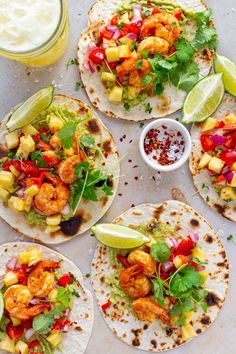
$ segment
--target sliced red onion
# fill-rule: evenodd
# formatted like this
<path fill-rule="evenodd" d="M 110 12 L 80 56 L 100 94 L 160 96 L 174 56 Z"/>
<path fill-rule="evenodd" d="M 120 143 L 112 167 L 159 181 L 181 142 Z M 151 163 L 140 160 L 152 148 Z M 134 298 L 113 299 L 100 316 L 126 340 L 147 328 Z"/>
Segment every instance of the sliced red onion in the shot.
<path fill-rule="evenodd" d="M 6 267 L 10 270 L 14 270 L 16 266 L 18 259 L 17 257 L 13 257 L 7 262 Z"/>
<path fill-rule="evenodd" d="M 107 24 L 106 29 L 113 33 L 115 33 L 117 30 L 118 29 L 117 26 L 112 25 L 108 25 Z"/>
<path fill-rule="evenodd" d="M 166 245 L 170 248 L 173 248 L 173 242 L 171 238 L 166 238 L 165 241 Z"/>
<path fill-rule="evenodd" d="M 194 243 L 197 243 L 195 242 L 199 241 L 199 234 L 197 233 L 192 233 L 194 234 L 190 234 L 189 236 Z"/>
<path fill-rule="evenodd" d="M 220 173 L 225 174 L 229 172 L 230 172 L 230 167 L 229 166 L 225 166 L 222 170 L 223 171 Z"/>
<path fill-rule="evenodd" d="M 40 303 L 41 302 L 37 299 L 33 298 L 30 302 L 30 305 L 36 305 Z"/>
<path fill-rule="evenodd" d="M 67 215 L 70 211 L 70 209 L 69 204 L 66 204 L 66 205 L 62 211 L 61 212 L 62 215 Z"/>
<path fill-rule="evenodd" d="M 19 176 L 18 179 L 18 181 L 20 181 L 24 179 L 25 179 L 26 175 L 26 174 L 22 172 Z"/>
<path fill-rule="evenodd" d="M 69 316 L 70 310 L 68 309 L 67 308 L 64 312 L 65 317 L 68 317 Z"/>
<path fill-rule="evenodd" d="M 91 62 L 92 61 L 88 61 L 89 68 L 91 73 L 95 73 L 95 70 Z"/>
<path fill-rule="evenodd" d="M 173 266 L 173 263 L 169 261 L 167 263 L 166 261 L 163 265 L 162 263 L 162 269 L 164 272 L 168 272 Z"/>
<path fill-rule="evenodd" d="M 226 137 L 216 134 L 215 133 L 212 137 L 212 139 L 213 143 L 217 146 L 220 145 L 224 145 L 222 144 L 226 143 L 227 139 Z"/>
<path fill-rule="evenodd" d="M 22 188 L 18 190 L 15 192 L 16 195 L 21 198 L 24 197 L 25 188 Z"/>
<path fill-rule="evenodd" d="M 225 174 L 225 178 L 226 178 L 228 184 L 229 182 L 229 185 L 232 181 L 234 177 L 234 172 L 230 171 L 229 173 Z"/>
<path fill-rule="evenodd" d="M 135 23 L 138 24 L 142 22 L 142 5 L 140 4 L 134 4 L 133 7 L 133 17 L 131 21 L 131 23 Z"/>
<path fill-rule="evenodd" d="M 137 35 L 133 33 L 130 33 L 126 35 L 126 39 L 127 38 L 131 40 L 137 40 L 138 36 Z"/>
<path fill-rule="evenodd" d="M 39 215 L 44 216 L 49 216 L 43 212 L 36 207 L 34 206 L 32 207 Z"/>
<path fill-rule="evenodd" d="M 96 46 L 95 42 L 90 42 L 87 47 L 87 54 L 88 54 L 96 48 L 98 47 Z"/>
<path fill-rule="evenodd" d="M 36 333 L 34 329 L 32 328 L 28 329 L 25 331 L 25 337 L 27 341 L 30 340 L 31 337 Z"/>
<path fill-rule="evenodd" d="M 120 32 L 118 29 L 114 32 L 113 39 L 116 40 L 120 37 Z"/>
<path fill-rule="evenodd" d="M 175 255 L 176 254 L 172 253 L 169 258 L 169 261 L 173 261 L 175 257 Z"/>

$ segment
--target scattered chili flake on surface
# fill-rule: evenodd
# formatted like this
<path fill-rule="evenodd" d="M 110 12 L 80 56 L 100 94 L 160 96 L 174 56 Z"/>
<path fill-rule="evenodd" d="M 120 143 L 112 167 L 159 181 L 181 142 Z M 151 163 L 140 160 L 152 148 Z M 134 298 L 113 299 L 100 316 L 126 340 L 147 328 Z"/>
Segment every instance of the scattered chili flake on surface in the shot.
<path fill-rule="evenodd" d="M 152 176 L 152 178 L 155 182 L 156 180 L 155 176 Z"/>
<path fill-rule="evenodd" d="M 122 196 L 122 193 L 118 193 L 118 196 Z"/>
<path fill-rule="evenodd" d="M 138 180 L 138 176 L 136 176 L 133 178 L 137 181 Z"/>
<path fill-rule="evenodd" d="M 139 165 L 134 165 L 133 168 L 137 168 L 138 166 Z"/>
<path fill-rule="evenodd" d="M 130 159 L 127 161 L 130 163 L 133 161 Z"/>
<path fill-rule="evenodd" d="M 109 307 L 110 307 L 112 303 L 109 301 L 108 302 L 102 305 L 101 308 L 104 313 Z"/>
<path fill-rule="evenodd" d="M 126 185 L 128 185 L 128 182 L 123 183 Z"/>
<path fill-rule="evenodd" d="M 131 139 L 129 142 L 129 144 L 131 144 L 133 140 Z"/>
<path fill-rule="evenodd" d="M 132 209 L 134 206 L 135 208 L 135 204 L 131 204 Z"/>
<path fill-rule="evenodd" d="M 121 141 L 119 142 L 123 142 L 123 138 L 118 139 Z"/>

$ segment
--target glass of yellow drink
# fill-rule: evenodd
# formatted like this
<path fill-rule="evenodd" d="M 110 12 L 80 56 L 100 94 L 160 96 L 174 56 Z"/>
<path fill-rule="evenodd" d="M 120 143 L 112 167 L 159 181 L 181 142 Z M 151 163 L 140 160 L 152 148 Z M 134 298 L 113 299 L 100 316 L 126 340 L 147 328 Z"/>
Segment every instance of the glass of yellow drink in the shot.
<path fill-rule="evenodd" d="M 69 40 L 69 22 L 67 4 L 66 0 L 0 0 L 0 55 L 4 56 L 11 59 L 19 61 L 29 66 L 47 66 L 52 64 L 58 60 L 65 53 Z"/>

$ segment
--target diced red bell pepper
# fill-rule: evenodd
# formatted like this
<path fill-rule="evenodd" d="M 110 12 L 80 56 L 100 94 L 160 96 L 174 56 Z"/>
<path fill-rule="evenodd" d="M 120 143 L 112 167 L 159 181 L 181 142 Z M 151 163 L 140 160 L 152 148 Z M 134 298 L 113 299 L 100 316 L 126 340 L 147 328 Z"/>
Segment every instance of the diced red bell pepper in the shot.
<path fill-rule="evenodd" d="M 162 280 L 166 280 L 169 276 L 170 275 L 166 272 L 162 272 L 160 275 L 160 277 Z"/>
<path fill-rule="evenodd" d="M 27 176 L 32 177 L 37 177 L 39 176 L 41 172 L 39 168 L 31 161 L 28 160 L 21 163 L 21 165 L 22 172 L 24 172 Z"/>
<path fill-rule="evenodd" d="M 126 257 L 120 254 L 117 254 L 117 258 L 125 268 L 129 268 L 130 266 L 130 264 L 128 262 Z"/>
<path fill-rule="evenodd" d="M 119 21 L 119 17 L 120 19 L 119 15 L 116 15 L 112 17 L 111 21 L 111 25 L 117 26 Z"/>
<path fill-rule="evenodd" d="M 22 165 L 21 161 L 17 160 L 11 160 L 9 161 L 5 161 L 3 164 L 3 169 L 4 171 L 8 171 L 10 170 L 10 166 L 14 166 L 19 172 L 22 172 L 21 163 Z"/>
<path fill-rule="evenodd" d="M 64 318 L 62 317 L 58 318 L 57 318 L 52 328 L 52 330 L 60 330 L 62 325 L 64 324 Z"/>
<path fill-rule="evenodd" d="M 16 273 L 18 278 L 18 282 L 23 285 L 27 285 L 27 272 L 26 274 L 27 265 L 22 265 L 21 268 L 17 269 L 17 268 L 14 269 L 14 273 Z"/>
<path fill-rule="evenodd" d="M 41 139 L 37 144 L 37 148 L 43 151 L 46 151 L 51 150 L 50 146 L 42 141 Z"/>
<path fill-rule="evenodd" d="M 216 182 L 217 184 L 220 183 L 225 180 L 225 176 L 222 174 L 220 175 L 216 178 Z"/>
<path fill-rule="evenodd" d="M 222 121 L 218 121 L 218 122 L 214 129 L 219 129 L 224 127 L 225 125 L 226 124 Z"/>
<path fill-rule="evenodd" d="M 170 48 L 169 52 L 168 53 L 169 56 L 176 52 L 176 48 L 173 44 Z"/>
<path fill-rule="evenodd" d="M 40 142 L 41 140 L 41 139 L 40 135 L 36 134 L 37 135 L 33 135 L 32 137 L 36 142 Z"/>
<path fill-rule="evenodd" d="M 227 140 L 225 144 L 224 144 L 227 148 L 231 149 L 235 149 L 236 147 L 236 131 L 235 133 L 231 133 L 226 135 Z"/>
<path fill-rule="evenodd" d="M 182 10 L 180 9 L 176 12 L 175 13 L 174 15 L 179 21 L 182 17 Z"/>
<path fill-rule="evenodd" d="M 119 62 L 117 61 L 118 62 L 113 62 L 109 63 L 109 66 L 111 70 L 117 69 L 116 68 Z"/>
<path fill-rule="evenodd" d="M 109 301 L 108 302 L 102 305 L 101 308 L 104 313 L 109 307 L 110 307 L 112 303 Z"/>
<path fill-rule="evenodd" d="M 214 143 L 212 139 L 212 135 L 206 134 L 202 134 L 200 138 L 201 144 L 204 151 L 205 152 L 207 152 L 214 149 L 216 146 L 216 144 Z"/>
<path fill-rule="evenodd" d="M 28 348 L 31 349 L 35 348 L 36 347 L 40 346 L 40 342 L 38 340 L 34 340 L 28 344 Z"/>
<path fill-rule="evenodd" d="M 152 15 L 155 14 L 161 13 L 161 10 L 160 9 L 155 7 L 152 11 Z"/>
<path fill-rule="evenodd" d="M 189 262 L 188 266 L 190 266 L 194 268 L 196 270 L 200 269 L 199 268 L 199 265 L 196 263 L 192 261 L 190 262 Z"/>
<path fill-rule="evenodd" d="M 10 321 L 6 327 L 6 331 L 11 340 L 17 340 L 22 337 L 22 336 L 24 332 L 24 327 L 22 325 L 16 326 L 14 326 Z"/>
<path fill-rule="evenodd" d="M 126 36 L 128 33 L 132 33 L 138 35 L 139 35 L 140 31 L 140 26 L 134 23 L 130 24 L 125 24 L 120 31 L 120 37 Z"/>
<path fill-rule="evenodd" d="M 112 39 L 114 34 L 112 34 L 114 33 L 106 29 L 104 29 L 100 32 L 100 36 L 103 38 L 110 40 Z"/>
<path fill-rule="evenodd" d="M 22 326 L 23 324 L 24 329 L 28 329 L 32 328 L 33 318 L 30 318 L 32 319 L 22 321 Z"/>
<path fill-rule="evenodd" d="M 226 151 L 228 150 L 221 152 L 219 157 L 221 157 L 219 158 L 225 162 L 227 166 L 231 167 L 234 163 L 236 160 L 236 150 L 232 151 Z"/>
<path fill-rule="evenodd" d="M 96 48 L 89 54 L 89 58 L 93 63 L 97 64 L 100 64 L 105 58 L 105 50 L 101 48 Z"/>
<path fill-rule="evenodd" d="M 57 281 L 60 286 L 65 287 L 68 285 L 66 284 L 71 284 L 72 282 L 72 280 L 70 274 L 65 274 L 61 276 L 62 277 L 57 280 L 59 281 Z"/>
<path fill-rule="evenodd" d="M 175 252 L 175 256 L 177 255 L 181 255 L 188 256 L 192 254 L 192 251 L 195 245 L 194 241 L 189 237 L 188 238 L 181 241 Z"/>

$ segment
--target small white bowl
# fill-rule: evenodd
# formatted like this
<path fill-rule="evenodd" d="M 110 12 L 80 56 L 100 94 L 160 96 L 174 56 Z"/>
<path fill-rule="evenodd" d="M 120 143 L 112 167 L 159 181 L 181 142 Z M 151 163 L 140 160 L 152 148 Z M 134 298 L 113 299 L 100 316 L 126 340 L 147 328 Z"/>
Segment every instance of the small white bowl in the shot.
<path fill-rule="evenodd" d="M 175 170 L 182 166 L 187 160 L 189 158 L 191 151 L 191 139 L 190 135 L 188 131 L 182 124 L 175 120 L 166 118 L 162 118 L 164 119 L 158 119 L 150 123 L 144 128 L 140 137 L 139 144 L 139 149 L 142 157 L 145 162 L 151 167 L 156 170 L 161 171 L 167 172 Z M 183 154 L 179 160 L 178 160 L 174 163 L 170 165 L 160 165 L 157 161 L 153 161 L 149 158 L 145 152 L 144 147 L 144 140 L 147 134 L 150 130 L 159 126 L 162 125 L 166 126 L 171 129 L 174 129 L 181 132 L 185 141 L 185 148 Z"/>

